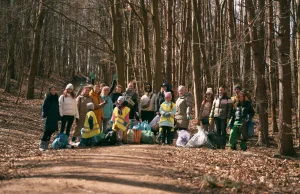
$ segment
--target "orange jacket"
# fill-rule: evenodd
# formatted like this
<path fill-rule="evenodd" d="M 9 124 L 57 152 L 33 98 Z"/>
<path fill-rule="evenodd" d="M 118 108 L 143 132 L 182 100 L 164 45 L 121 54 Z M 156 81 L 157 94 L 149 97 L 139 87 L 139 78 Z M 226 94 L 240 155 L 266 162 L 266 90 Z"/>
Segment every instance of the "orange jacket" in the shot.
<path fill-rule="evenodd" d="M 94 110 L 95 116 L 96 114 L 97 122 L 98 122 L 99 126 L 101 126 L 103 118 L 104 118 L 103 108 L 99 108 L 101 109 Z M 90 97 L 92 98 L 94 103 L 98 105 L 98 104 L 102 103 L 102 98 L 101 100 L 100 94 L 98 94 L 93 91 L 90 92 Z"/>

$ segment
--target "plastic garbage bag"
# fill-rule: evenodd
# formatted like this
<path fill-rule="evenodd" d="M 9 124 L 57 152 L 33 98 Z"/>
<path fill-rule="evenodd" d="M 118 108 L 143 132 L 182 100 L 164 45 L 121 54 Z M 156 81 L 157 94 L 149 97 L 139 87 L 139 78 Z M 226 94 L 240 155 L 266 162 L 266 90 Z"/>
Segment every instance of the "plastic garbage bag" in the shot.
<path fill-rule="evenodd" d="M 67 135 L 63 133 L 59 133 L 52 143 L 51 147 L 53 148 L 51 149 L 62 149 L 66 148 L 66 147 L 68 143 L 68 137 Z"/>
<path fill-rule="evenodd" d="M 133 129 L 129 129 L 127 132 L 127 143 L 130 144 L 134 143 L 134 134 L 135 136 L 134 131 Z"/>
<path fill-rule="evenodd" d="M 213 148 L 213 147 L 209 139 L 203 129 L 199 126 L 197 126 L 198 130 L 198 131 L 188 142 L 188 143 L 184 146 L 189 148 L 196 147 L 204 147 Z"/>
<path fill-rule="evenodd" d="M 157 114 L 154 118 L 149 124 L 152 128 L 156 125 L 157 125 L 160 120 L 160 116 L 158 115 Z"/>
<path fill-rule="evenodd" d="M 184 130 L 179 130 L 178 132 L 177 130 L 178 136 L 176 143 L 176 146 L 180 147 L 184 147 L 188 142 L 190 139 L 190 133 L 188 131 Z"/>
<path fill-rule="evenodd" d="M 155 138 L 154 133 L 150 130 L 143 130 L 141 136 L 141 143 L 148 144 L 154 144 L 155 140 Z"/>

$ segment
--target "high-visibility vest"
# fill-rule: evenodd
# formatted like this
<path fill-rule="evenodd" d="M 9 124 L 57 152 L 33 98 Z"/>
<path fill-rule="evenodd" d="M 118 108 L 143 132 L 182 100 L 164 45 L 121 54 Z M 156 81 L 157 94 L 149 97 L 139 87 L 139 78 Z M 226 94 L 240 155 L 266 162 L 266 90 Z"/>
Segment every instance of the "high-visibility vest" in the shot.
<path fill-rule="evenodd" d="M 115 114 L 115 119 L 114 123 L 112 127 L 113 130 L 117 130 L 120 129 L 124 131 L 126 131 L 127 128 L 128 127 L 124 125 L 125 119 L 125 117 L 129 114 L 130 110 L 130 108 L 126 107 L 122 110 L 122 114 L 121 116 L 118 112 L 118 108 L 116 106 L 113 112 L 114 116 Z"/>
<path fill-rule="evenodd" d="M 99 127 L 95 113 L 93 111 L 89 111 L 86 115 L 85 122 L 84 121 L 84 126 L 83 130 L 81 130 L 82 139 L 83 138 L 90 138 L 96 135 L 100 134 L 100 127 Z M 93 120 L 93 129 L 90 129 L 89 123 L 88 121 L 90 116 L 92 116 Z"/>
<path fill-rule="evenodd" d="M 171 101 L 171 105 L 165 104 L 167 103 L 163 103 L 162 102 L 161 107 L 164 112 L 171 112 L 174 108 L 175 106 L 176 108 L 176 104 L 172 102 Z M 163 122 L 168 120 L 170 122 L 174 123 L 174 116 L 170 115 L 169 117 L 164 117 L 166 116 L 161 115 L 160 120 L 159 122 Z M 172 105 L 172 109 L 171 107 Z"/>

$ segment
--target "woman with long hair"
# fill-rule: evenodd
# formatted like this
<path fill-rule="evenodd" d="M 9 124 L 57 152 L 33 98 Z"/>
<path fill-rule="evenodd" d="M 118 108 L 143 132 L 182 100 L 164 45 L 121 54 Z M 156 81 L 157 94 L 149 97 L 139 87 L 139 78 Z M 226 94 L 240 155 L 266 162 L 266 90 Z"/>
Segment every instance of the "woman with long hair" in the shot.
<path fill-rule="evenodd" d="M 247 149 L 247 147 L 246 142 L 248 138 L 248 122 L 250 117 L 251 119 L 254 115 L 254 111 L 252 106 L 251 105 L 250 101 L 248 101 L 243 92 L 241 92 L 236 96 L 238 97 L 236 101 L 233 106 L 233 109 L 230 124 L 229 124 L 231 129 L 230 132 L 229 143 L 229 147 L 234 150 L 236 150 L 236 140 L 238 135 L 242 135 L 241 136 L 240 148 L 244 151 L 248 150 Z"/>
<path fill-rule="evenodd" d="M 213 92 L 212 88 L 207 88 L 207 90 L 205 94 L 203 99 L 204 99 L 201 104 L 201 105 L 198 115 L 199 113 L 198 121 L 198 125 L 200 125 L 201 124 L 203 129 L 206 131 L 211 130 L 212 126 L 213 125 L 209 125 L 209 116 L 211 111 L 214 98 L 213 97 Z"/>
<path fill-rule="evenodd" d="M 74 118 L 78 119 L 79 117 L 77 106 L 75 93 L 73 91 L 74 88 L 72 84 L 70 82 L 66 87 L 64 92 L 63 93 L 59 98 L 59 108 L 61 119 L 61 126 L 60 133 L 64 133 L 65 128 L 66 126 L 66 135 L 69 136 L 70 134 L 70 130 L 74 121 Z"/>
<path fill-rule="evenodd" d="M 50 86 L 47 93 L 44 101 L 42 107 L 42 115 L 44 126 L 44 131 L 41 140 L 40 145 L 40 149 L 43 150 L 47 150 L 48 148 L 49 142 L 52 135 L 57 129 L 58 131 L 58 122 L 60 119 L 58 96 L 56 92 L 56 88 L 54 86 Z"/>

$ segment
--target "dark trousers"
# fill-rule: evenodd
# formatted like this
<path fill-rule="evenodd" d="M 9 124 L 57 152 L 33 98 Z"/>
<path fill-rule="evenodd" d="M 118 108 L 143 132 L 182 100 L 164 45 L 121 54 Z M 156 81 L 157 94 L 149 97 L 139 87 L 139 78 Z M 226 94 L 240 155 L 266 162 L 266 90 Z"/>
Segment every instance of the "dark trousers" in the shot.
<path fill-rule="evenodd" d="M 52 135 L 55 131 L 56 130 L 50 130 L 45 128 L 42 136 L 41 141 L 50 141 L 50 139 Z"/>
<path fill-rule="evenodd" d="M 61 128 L 60 133 L 64 133 L 65 127 L 67 123 L 66 134 L 68 137 L 70 133 L 70 130 L 72 126 L 74 120 L 74 116 L 64 115 L 61 120 Z"/>
<path fill-rule="evenodd" d="M 155 112 L 153 111 L 143 111 L 142 109 L 141 113 L 141 117 L 142 121 L 148 121 L 149 124 L 152 120 L 153 120 L 155 116 Z"/>
<path fill-rule="evenodd" d="M 91 79 L 91 82 L 93 86 L 94 84 L 94 79 Z"/>
<path fill-rule="evenodd" d="M 226 125 L 227 119 L 225 118 L 226 119 L 222 119 L 215 117 L 214 116 L 214 121 L 216 128 L 217 132 L 222 138 L 222 145 L 224 149 L 226 145 Z"/>
<path fill-rule="evenodd" d="M 171 145 L 172 144 L 172 140 L 171 127 L 163 126 L 162 127 L 162 143 L 165 143 L 165 139 L 167 136 L 167 144 Z"/>

